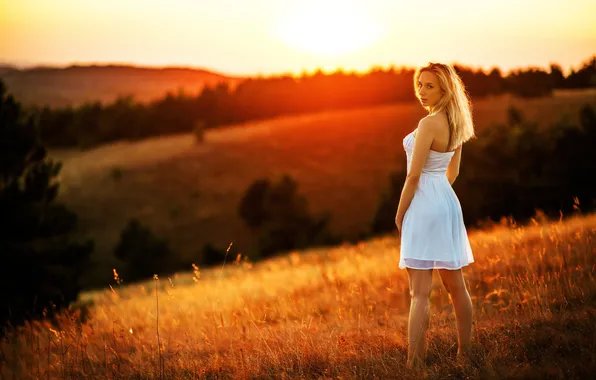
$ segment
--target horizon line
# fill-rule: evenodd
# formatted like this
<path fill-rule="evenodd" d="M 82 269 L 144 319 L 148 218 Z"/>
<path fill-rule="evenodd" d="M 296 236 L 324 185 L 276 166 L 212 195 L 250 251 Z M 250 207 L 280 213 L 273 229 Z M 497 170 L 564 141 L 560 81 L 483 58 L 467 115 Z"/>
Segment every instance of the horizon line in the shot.
<path fill-rule="evenodd" d="M 331 70 L 325 69 L 320 66 L 310 70 L 304 69 L 299 72 L 285 71 L 281 71 L 265 73 L 261 72 L 245 73 L 227 73 L 223 71 L 205 66 L 198 66 L 187 64 L 166 64 L 162 65 L 112 61 L 74 61 L 62 64 L 40 63 L 20 63 L 0 61 L 0 67 L 6 67 L 16 69 L 22 71 L 40 69 L 66 69 L 76 67 L 116 67 L 159 70 L 162 69 L 172 69 L 202 71 L 226 77 L 247 78 L 261 77 L 292 76 L 296 77 L 320 71 L 328 74 L 338 72 L 366 74 L 371 72 L 376 69 L 416 69 L 417 65 L 400 64 L 396 63 L 382 64 L 371 64 L 366 70 L 353 69 L 349 69 L 339 66 Z M 583 67 L 588 63 L 596 59 L 596 53 L 594 53 L 576 65 L 565 68 L 559 63 L 555 61 L 549 62 L 546 66 L 542 66 L 534 64 L 529 64 L 525 66 L 516 66 L 506 69 L 501 66 L 496 64 L 492 65 L 487 69 L 479 65 L 471 65 L 456 61 L 447 62 L 448 64 L 460 66 L 471 70 L 475 72 L 481 71 L 488 74 L 495 68 L 499 70 L 503 76 L 520 70 L 529 69 L 539 69 L 548 70 L 551 65 L 557 65 L 567 77 L 573 71 L 577 71 Z"/>

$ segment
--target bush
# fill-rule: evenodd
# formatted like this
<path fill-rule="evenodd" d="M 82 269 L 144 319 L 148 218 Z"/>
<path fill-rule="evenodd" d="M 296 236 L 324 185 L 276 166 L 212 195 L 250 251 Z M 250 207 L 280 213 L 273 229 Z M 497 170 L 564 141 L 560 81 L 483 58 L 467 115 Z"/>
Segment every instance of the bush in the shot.
<path fill-rule="evenodd" d="M 310 215 L 306 198 L 298 194 L 298 185 L 291 177 L 285 175 L 276 183 L 272 184 L 266 179 L 259 179 L 249 186 L 239 205 L 238 211 L 240 216 L 257 237 L 257 249 L 260 255 L 265 257 L 281 251 L 305 248 L 314 245 L 336 244 L 340 240 L 328 231 L 329 213 L 316 217 Z"/>
<path fill-rule="evenodd" d="M 226 249 L 222 249 L 216 248 L 212 243 L 208 243 L 204 245 L 202 250 L 200 254 L 200 260 L 199 262 L 203 265 L 211 266 L 219 264 L 223 262 L 226 257 Z"/>
<path fill-rule="evenodd" d="M 194 124 L 193 129 L 193 133 L 198 144 L 202 144 L 204 142 L 205 138 L 205 132 L 206 126 L 205 122 L 201 120 L 197 120 Z"/>
<path fill-rule="evenodd" d="M 400 198 L 403 185 L 405 181 L 406 175 L 406 171 L 398 171 L 391 174 L 389 180 L 389 189 L 382 195 L 381 200 L 374 216 L 371 227 L 371 232 L 374 234 L 393 232 L 397 231 L 395 223 L 395 218 Z"/>
<path fill-rule="evenodd" d="M 121 233 L 120 239 L 114 251 L 116 257 L 126 264 L 121 277 L 126 281 L 135 281 L 150 278 L 155 274 L 166 274 L 173 270 L 173 256 L 167 241 L 158 237 L 156 234 L 147 227 L 141 224 L 139 220 L 132 218 Z"/>
<path fill-rule="evenodd" d="M 78 241 L 73 237 L 77 222 L 77 216 L 65 207 L 55 202 L 59 186 L 55 180 L 61 169 L 61 164 L 48 158 L 45 149 L 40 143 L 35 118 L 25 115 L 20 104 L 10 95 L 6 95 L 5 85 L 0 80 L 0 253 L 3 263 L 0 267 L 0 292 L 2 296 L 2 304 L 0 310 L 0 323 L 10 322 L 16 324 L 28 318 L 49 315 L 76 300 L 80 289 L 79 281 L 93 249 L 93 241 Z"/>

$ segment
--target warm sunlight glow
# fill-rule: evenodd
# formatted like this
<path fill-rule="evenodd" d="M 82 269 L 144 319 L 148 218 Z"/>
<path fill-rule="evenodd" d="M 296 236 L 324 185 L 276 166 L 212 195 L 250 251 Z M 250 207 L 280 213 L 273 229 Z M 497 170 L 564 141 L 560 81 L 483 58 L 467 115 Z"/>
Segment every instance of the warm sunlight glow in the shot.
<path fill-rule="evenodd" d="M 567 73 L 596 52 L 596 26 L 592 15 L 596 14 L 596 0 L 506 0 L 494 1 L 460 0 L 393 1 L 383 0 L 211 0 L 207 1 L 187 0 L 52 0 L 0 1 L 0 64 L 13 64 L 18 66 L 108 63 L 160 66 L 192 66 L 232 75 L 251 75 L 337 69 L 365 71 L 374 66 L 413 66 L 432 61 L 454 62 L 489 69 L 495 65 L 504 70 L 532 65 L 548 69 L 550 63 L 559 63 Z"/>
<path fill-rule="evenodd" d="M 357 3 L 344 1 L 331 0 L 323 2 L 304 1 L 291 8 L 286 16 L 281 18 L 278 30 L 279 37 L 287 44 L 302 51 L 319 55 L 334 56 L 352 53 L 369 46 L 380 39 L 382 33 L 381 28 L 369 19 Z"/>

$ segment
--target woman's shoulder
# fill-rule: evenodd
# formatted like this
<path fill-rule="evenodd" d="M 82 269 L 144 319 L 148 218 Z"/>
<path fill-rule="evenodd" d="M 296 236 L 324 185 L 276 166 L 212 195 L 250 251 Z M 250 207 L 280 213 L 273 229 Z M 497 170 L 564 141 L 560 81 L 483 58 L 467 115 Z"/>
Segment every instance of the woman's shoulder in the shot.
<path fill-rule="evenodd" d="M 419 121 L 418 128 L 422 128 L 432 132 L 439 131 L 446 126 L 448 127 L 446 116 L 440 113 L 435 114 L 431 114 L 424 117 Z"/>

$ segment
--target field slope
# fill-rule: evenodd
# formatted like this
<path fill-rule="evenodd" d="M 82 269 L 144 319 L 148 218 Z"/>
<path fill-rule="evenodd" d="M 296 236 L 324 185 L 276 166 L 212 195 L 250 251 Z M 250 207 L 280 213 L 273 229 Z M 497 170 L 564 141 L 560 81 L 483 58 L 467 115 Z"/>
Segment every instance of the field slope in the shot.
<path fill-rule="evenodd" d="M 397 104 L 385 106 L 284 117 L 207 131 L 205 143 L 197 145 L 192 134 L 150 139 L 132 143 L 122 142 L 85 151 L 75 150 L 52 152 L 53 156 L 63 161 L 64 165 L 61 175 L 60 199 L 79 214 L 81 228 L 97 242 L 93 268 L 106 275 L 102 278 L 87 277 L 90 281 L 104 285 L 110 278 L 112 268 L 117 267 L 112 254 L 120 233 L 130 218 L 138 218 L 171 243 L 174 252 L 186 259 L 193 259 L 206 243 L 211 243 L 223 250 L 233 241 L 232 253 L 246 253 L 254 239 L 238 215 L 237 208 L 242 196 L 250 184 L 259 178 L 276 179 L 287 173 L 299 183 L 298 191 L 306 196 L 312 213 L 331 212 L 330 229 L 348 241 L 356 241 L 369 230 L 383 192 L 387 190 L 389 174 L 405 165 L 402 138 L 415 128 L 424 111 L 418 104 Z M 494 123 L 506 121 L 508 107 L 513 105 L 521 109 L 526 117 L 548 126 L 566 113 L 573 119 L 577 117 L 581 104 L 588 103 L 596 108 L 596 96 L 587 96 L 585 92 L 569 92 L 547 98 L 525 100 L 504 96 L 474 101 L 475 121 L 478 129 L 489 128 Z M 465 147 L 461 170 L 466 171 Z"/>
<path fill-rule="evenodd" d="M 381 379 L 414 378 L 405 369 L 407 316 L 409 299 L 406 273 L 396 268 L 400 244 L 394 237 L 386 236 L 356 244 L 297 252 L 256 264 L 239 259 L 219 268 L 157 279 L 140 285 L 114 284 L 113 289 L 84 294 L 79 303 L 88 305 L 82 324 L 64 314 L 56 324 L 34 323 L 10 334 L 0 344 L 3 361 L 0 375 L 4 378 L 165 378 L 169 379 L 222 378 L 304 378 Z M 453 308 L 436 274 L 433 291 L 426 376 L 433 379 L 456 378 L 551 378 L 580 379 L 596 372 L 596 281 L 596 215 L 587 215 L 560 221 L 535 220 L 528 226 L 509 225 L 472 233 L 470 237 L 476 261 L 464 271 L 474 304 L 473 362 L 465 367 L 454 364 L 456 350 Z"/>

